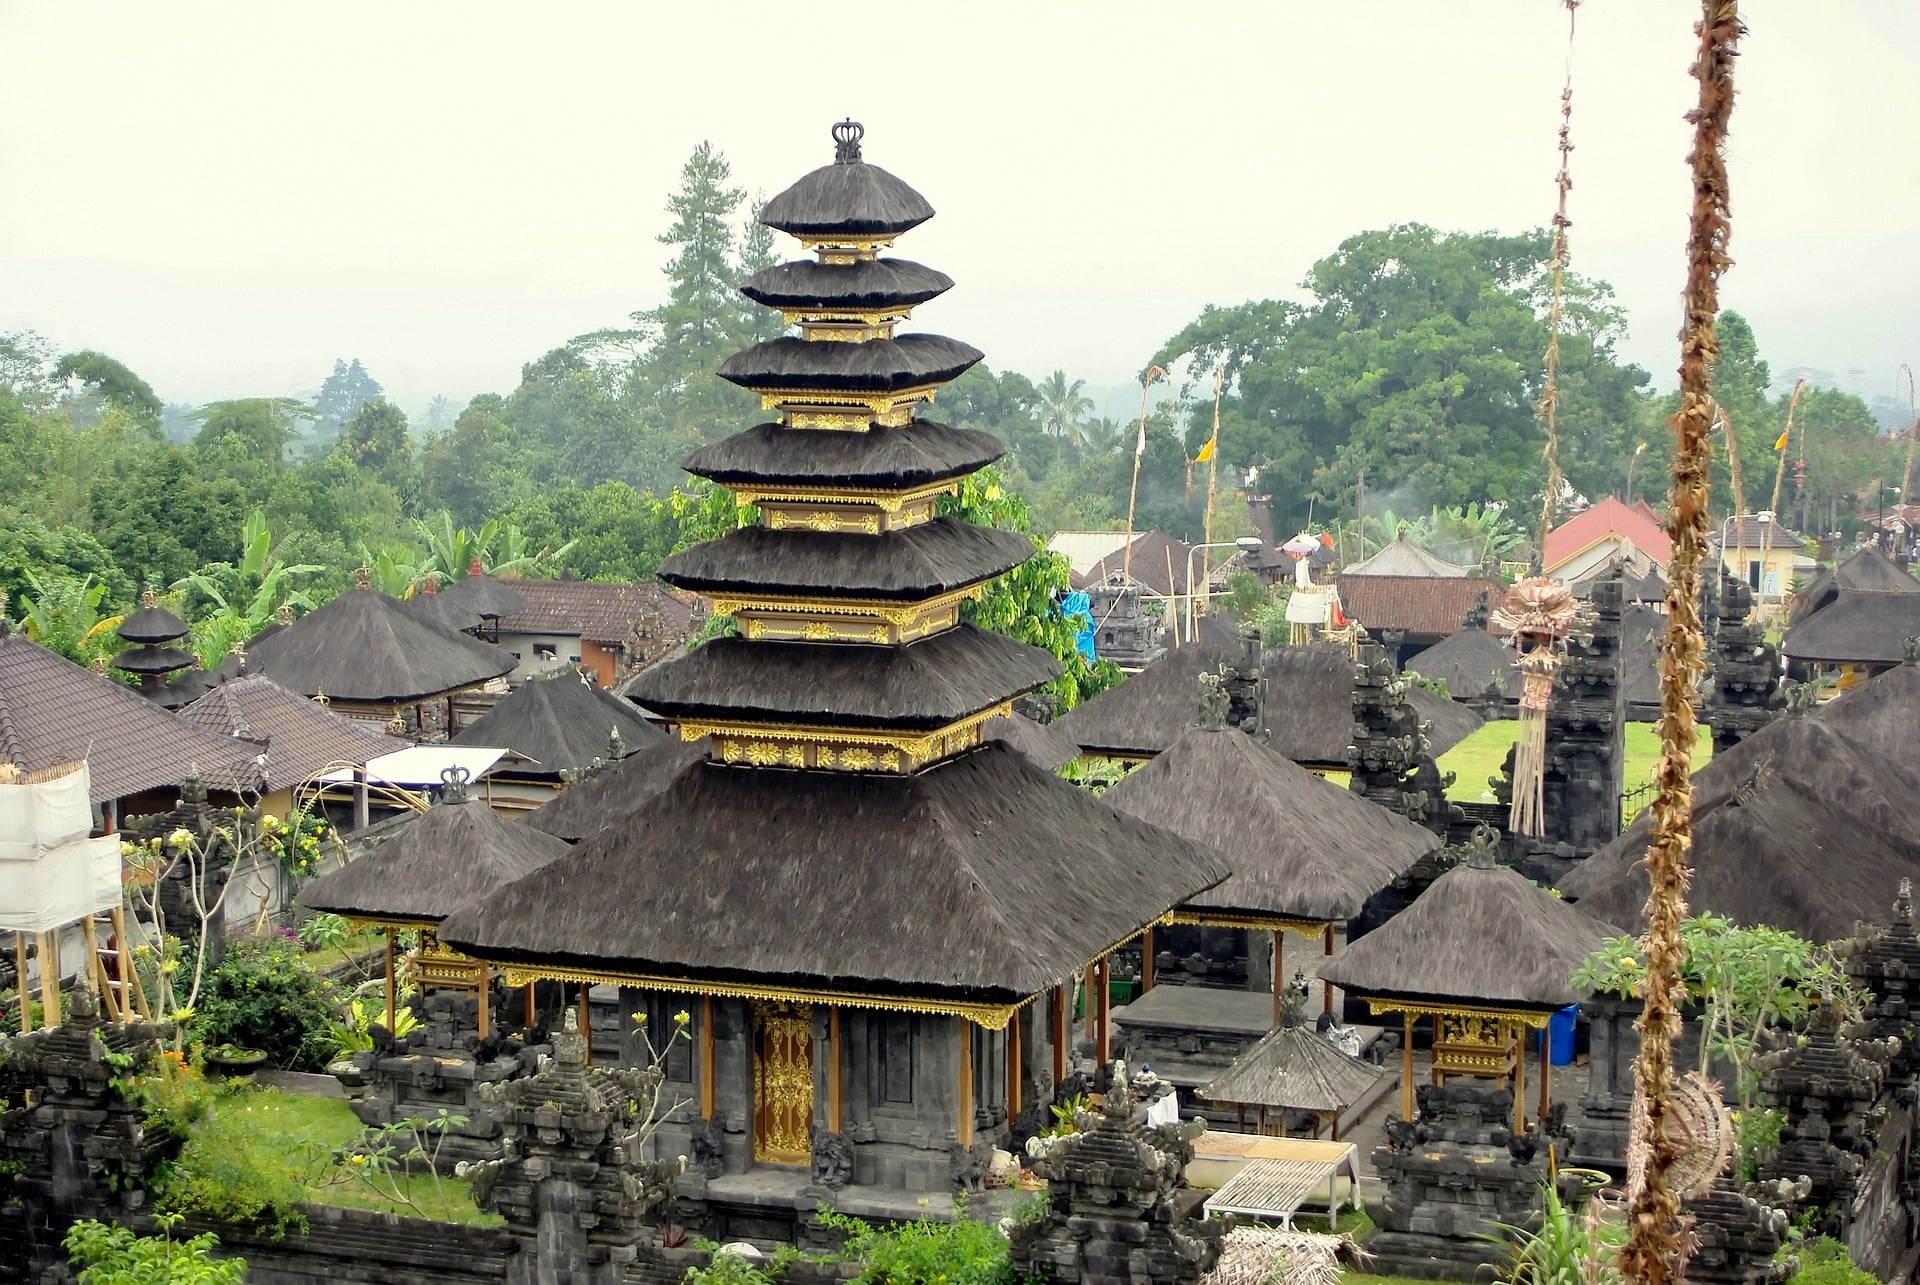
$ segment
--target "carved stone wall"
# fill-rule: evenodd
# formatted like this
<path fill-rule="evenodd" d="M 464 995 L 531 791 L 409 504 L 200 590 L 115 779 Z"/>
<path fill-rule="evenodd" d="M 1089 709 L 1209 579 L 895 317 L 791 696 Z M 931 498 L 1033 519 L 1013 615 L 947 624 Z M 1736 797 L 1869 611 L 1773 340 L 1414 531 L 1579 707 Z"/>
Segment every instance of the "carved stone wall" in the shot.
<path fill-rule="evenodd" d="M 1553 884 L 1573 865 L 1616 837 L 1621 829 L 1625 714 L 1624 689 L 1621 681 L 1623 585 L 1618 568 L 1592 585 L 1587 613 L 1583 613 L 1579 630 L 1566 642 L 1566 653 L 1555 679 L 1547 716 L 1543 805 L 1546 834 L 1530 844 L 1519 869 L 1536 881 Z"/>
<path fill-rule="evenodd" d="M 1717 626 L 1712 649 L 1713 676 L 1707 690 L 1705 714 L 1712 732 L 1715 753 L 1724 753 L 1776 717 L 1784 705 L 1780 692 L 1779 652 L 1767 641 L 1765 627 L 1753 617 L 1753 592 L 1744 580 L 1723 574 L 1720 579 Z"/>
<path fill-rule="evenodd" d="M 1164 622 L 1147 613 L 1140 589 L 1122 584 L 1120 574 L 1115 572 L 1107 583 L 1088 587 L 1096 656 L 1128 669 L 1143 668 L 1164 656 L 1167 651 Z"/>

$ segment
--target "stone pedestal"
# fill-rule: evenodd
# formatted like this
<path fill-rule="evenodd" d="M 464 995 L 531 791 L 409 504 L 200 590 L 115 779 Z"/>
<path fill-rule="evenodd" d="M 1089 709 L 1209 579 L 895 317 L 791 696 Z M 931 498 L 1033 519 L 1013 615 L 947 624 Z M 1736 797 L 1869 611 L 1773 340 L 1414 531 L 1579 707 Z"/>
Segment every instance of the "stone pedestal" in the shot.
<path fill-rule="evenodd" d="M 1116 571 L 1106 583 L 1088 588 L 1094 632 L 1095 656 L 1130 670 L 1144 668 L 1166 654 L 1165 623 L 1148 615 L 1139 589 L 1125 584 Z"/>

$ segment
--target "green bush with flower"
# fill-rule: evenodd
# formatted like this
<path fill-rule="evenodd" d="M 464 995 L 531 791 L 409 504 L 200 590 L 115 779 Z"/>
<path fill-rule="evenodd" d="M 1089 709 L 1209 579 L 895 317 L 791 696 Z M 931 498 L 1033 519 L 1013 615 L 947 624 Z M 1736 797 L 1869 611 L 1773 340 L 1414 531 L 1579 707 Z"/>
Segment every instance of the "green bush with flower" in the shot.
<path fill-rule="evenodd" d="M 324 844 L 332 832 L 322 815 L 303 804 L 285 819 L 268 812 L 260 818 L 260 835 L 262 847 L 276 861 L 292 886 L 316 874 L 323 855 Z"/>
<path fill-rule="evenodd" d="M 238 936 L 229 940 L 224 960 L 212 970 L 190 1020 L 189 1038 L 208 1047 L 228 1045 L 265 1052 L 273 1066 L 283 1069 L 319 1071 L 332 1058 L 335 1045 L 330 1033 L 342 1010 L 334 986 L 308 966 L 298 945 L 277 934 L 261 936 Z"/>

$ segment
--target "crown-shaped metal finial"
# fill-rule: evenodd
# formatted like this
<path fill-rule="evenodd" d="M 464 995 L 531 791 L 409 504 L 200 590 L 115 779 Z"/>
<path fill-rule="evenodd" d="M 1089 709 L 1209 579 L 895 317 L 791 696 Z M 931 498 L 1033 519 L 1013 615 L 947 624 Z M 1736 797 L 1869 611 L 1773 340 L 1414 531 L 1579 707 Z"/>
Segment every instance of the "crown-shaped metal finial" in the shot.
<path fill-rule="evenodd" d="M 832 126 L 832 132 L 836 145 L 835 164 L 857 163 L 861 161 L 860 143 L 864 135 L 864 125 L 849 118 Z"/>
<path fill-rule="evenodd" d="M 459 803 L 468 801 L 468 784 L 471 774 L 465 766 L 455 765 L 444 768 L 440 774 L 443 783 L 440 798 L 441 803 Z"/>
<path fill-rule="evenodd" d="M 158 604 L 158 596 L 156 591 L 151 585 L 143 586 L 139 600 L 141 608 L 155 608 Z"/>

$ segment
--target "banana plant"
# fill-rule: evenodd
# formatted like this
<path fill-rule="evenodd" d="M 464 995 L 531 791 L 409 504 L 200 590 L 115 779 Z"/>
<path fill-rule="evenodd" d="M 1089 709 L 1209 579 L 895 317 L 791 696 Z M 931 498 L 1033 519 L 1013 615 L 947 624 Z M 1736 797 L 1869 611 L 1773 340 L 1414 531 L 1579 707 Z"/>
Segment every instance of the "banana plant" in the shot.
<path fill-rule="evenodd" d="M 19 623 L 26 636 L 43 646 L 80 664 L 88 664 L 97 656 L 111 656 L 116 651 L 114 632 L 124 617 L 117 615 L 102 616 L 99 609 L 108 588 L 90 575 L 79 577 L 55 574 L 42 578 L 29 568 L 23 571 L 34 593 L 20 596 L 24 610 Z"/>
<path fill-rule="evenodd" d="M 272 623 L 282 604 L 304 611 L 314 609 L 313 601 L 296 587 L 297 580 L 324 570 L 315 564 L 286 564 L 278 557 L 264 512 L 255 509 L 243 525 L 242 553 L 238 563 L 214 562 L 172 584 L 174 591 L 190 591 L 212 604 L 206 618 L 222 623 L 216 632 L 231 633 L 227 625 L 245 629 L 247 637 Z"/>

